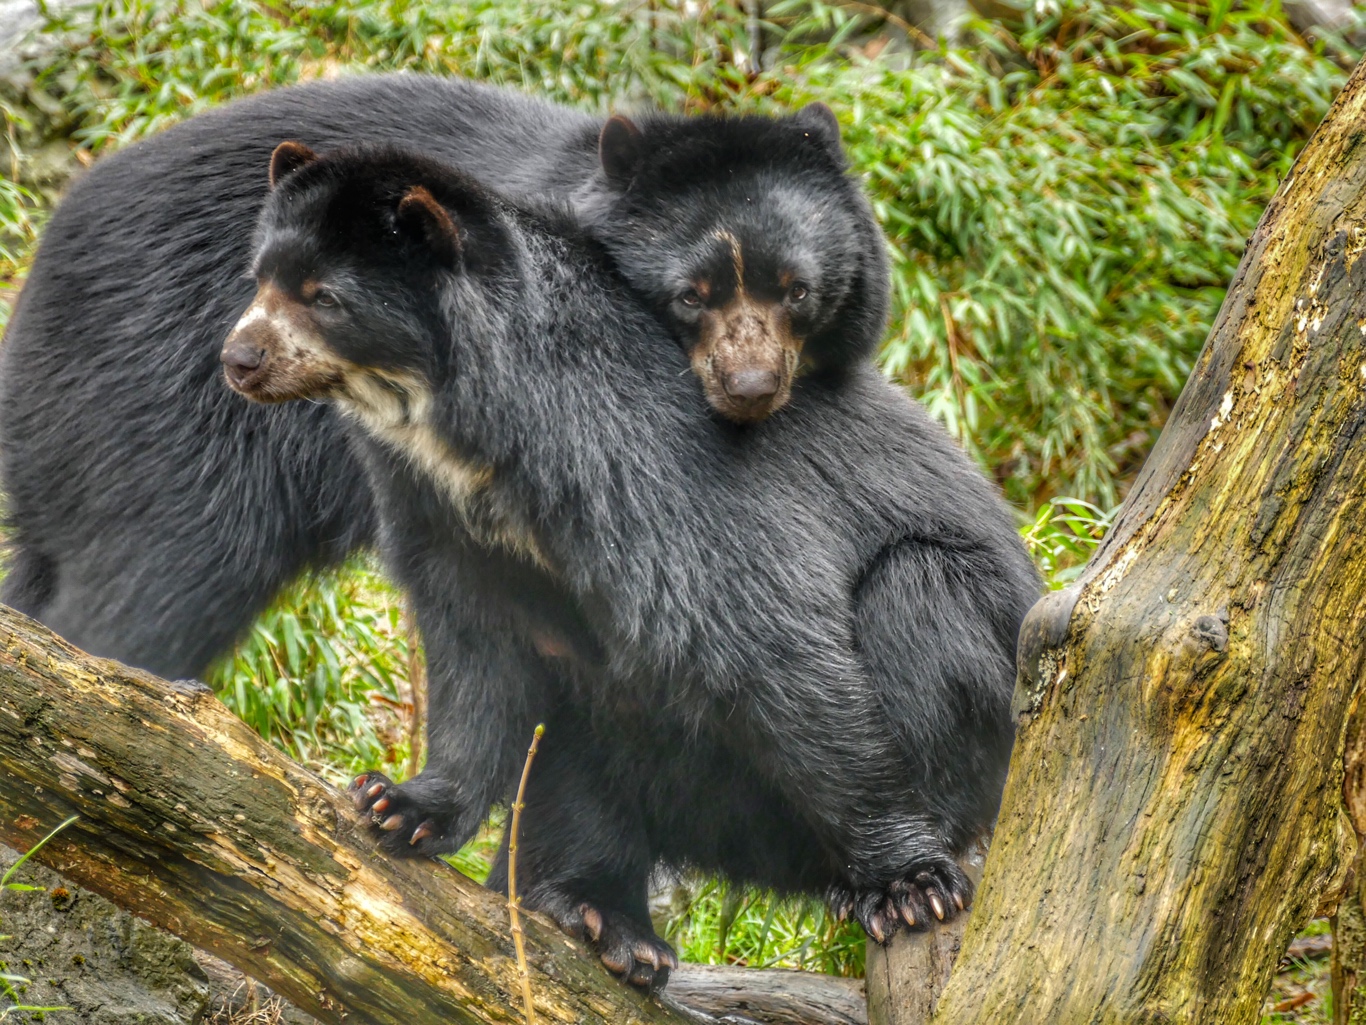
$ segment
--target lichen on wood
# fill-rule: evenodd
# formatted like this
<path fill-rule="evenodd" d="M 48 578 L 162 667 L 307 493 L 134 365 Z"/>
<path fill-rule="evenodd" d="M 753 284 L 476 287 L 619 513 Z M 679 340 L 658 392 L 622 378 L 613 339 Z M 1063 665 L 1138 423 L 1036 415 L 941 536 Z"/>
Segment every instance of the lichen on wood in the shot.
<path fill-rule="evenodd" d="M 79 884 L 231 963 L 325 1022 L 410 1025 L 414 1022 L 502 1023 L 522 1020 L 519 978 L 503 900 L 439 862 L 393 862 L 378 852 L 343 794 L 272 749 L 197 682 L 170 683 L 73 649 L 32 620 L 0 605 L 0 841 L 25 850 L 69 814 L 81 817 L 39 853 L 39 859 Z M 525 914 L 523 924 L 539 1020 L 566 1023 L 679 1023 L 686 1019 L 612 978 L 588 951 L 536 914 Z"/>
<path fill-rule="evenodd" d="M 1366 344 L 1366 72 L 1358 68 L 1272 202 L 1252 239 L 1198 364 L 1113 529 L 1070 596 L 1041 602 L 1022 630 L 1018 738 L 995 837 L 959 961 L 935 1014 L 934 1023 L 1255 1023 L 1279 958 L 1297 928 L 1339 892 L 1357 843 L 1342 801 L 1344 736 L 1361 687 L 1366 640 Z M 1073 603 L 1061 625 L 1058 603 Z"/>

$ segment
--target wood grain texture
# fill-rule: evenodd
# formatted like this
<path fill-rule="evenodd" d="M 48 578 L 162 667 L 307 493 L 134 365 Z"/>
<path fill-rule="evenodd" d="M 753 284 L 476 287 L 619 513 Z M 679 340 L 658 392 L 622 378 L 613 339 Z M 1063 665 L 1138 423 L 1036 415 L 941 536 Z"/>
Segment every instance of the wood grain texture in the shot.
<path fill-rule="evenodd" d="M 886 947 L 871 940 L 867 943 L 866 970 L 868 1025 L 928 1025 L 951 975 L 972 911 L 970 907 L 966 913 L 923 932 L 898 931 Z M 958 862 L 976 888 L 981 882 L 987 847 L 985 839 L 974 845 Z"/>
<path fill-rule="evenodd" d="M 520 992 L 504 900 L 439 862 L 391 862 L 376 851 L 343 794 L 273 750 L 199 683 L 171 683 L 77 651 L 33 621 L 0 606 L 0 840 L 24 851 L 70 814 L 81 818 L 41 851 L 38 859 L 77 883 L 229 962 L 324 1022 L 411 1025 L 415 1022 L 498 1023 L 522 1020 Z M 526 937 L 537 1015 L 544 1022 L 652 1025 L 686 1020 L 612 978 L 590 953 L 539 915 L 526 915 Z"/>
<path fill-rule="evenodd" d="M 1361 687 L 1366 630 L 1366 197 L 1366 74 L 1358 67 L 1257 227 L 1205 349 L 1116 526 L 1073 590 L 1037 605 L 1022 630 L 1017 742 L 995 837 L 957 966 L 933 1018 L 936 1025 L 978 1023 L 1252 1023 L 1291 935 L 1321 906 L 1334 904 L 1357 843 L 1343 800 L 1345 736 Z"/>

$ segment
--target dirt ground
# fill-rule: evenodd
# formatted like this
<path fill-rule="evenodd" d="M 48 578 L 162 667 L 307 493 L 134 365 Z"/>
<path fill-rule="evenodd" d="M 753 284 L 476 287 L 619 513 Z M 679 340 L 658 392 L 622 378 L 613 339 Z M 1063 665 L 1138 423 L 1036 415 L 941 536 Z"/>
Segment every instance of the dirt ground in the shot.
<path fill-rule="evenodd" d="M 1293 942 L 1274 981 L 1263 1011 L 1263 1025 L 1327 1025 L 1333 1021 L 1331 1003 L 1329 926 L 1327 920 L 1316 920 Z"/>

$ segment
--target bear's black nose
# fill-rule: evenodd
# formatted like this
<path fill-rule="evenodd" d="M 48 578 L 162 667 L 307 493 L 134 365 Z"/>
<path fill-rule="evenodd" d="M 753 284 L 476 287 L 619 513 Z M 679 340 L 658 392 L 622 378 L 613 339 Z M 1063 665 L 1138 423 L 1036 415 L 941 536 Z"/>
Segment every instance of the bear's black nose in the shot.
<path fill-rule="evenodd" d="M 727 394 L 733 398 L 753 401 L 772 397 L 779 389 L 779 375 L 771 370 L 747 369 L 725 374 L 722 383 Z"/>
<path fill-rule="evenodd" d="M 226 347 L 221 354 L 221 361 L 228 369 L 246 372 L 259 368 L 265 351 L 260 348 L 244 344 L 238 344 Z"/>
<path fill-rule="evenodd" d="M 261 366 L 265 355 L 264 349 L 245 343 L 239 342 L 225 346 L 220 355 L 220 360 L 223 365 L 228 382 L 234 387 L 240 389 L 247 381 L 251 374 Z"/>

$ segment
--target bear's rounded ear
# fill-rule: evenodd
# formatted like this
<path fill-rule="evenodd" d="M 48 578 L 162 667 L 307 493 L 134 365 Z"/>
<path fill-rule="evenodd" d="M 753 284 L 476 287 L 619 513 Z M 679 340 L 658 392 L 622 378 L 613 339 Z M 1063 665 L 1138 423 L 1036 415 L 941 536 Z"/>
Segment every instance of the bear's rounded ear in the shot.
<path fill-rule="evenodd" d="M 836 155 L 842 160 L 844 156 L 838 120 L 830 107 L 820 102 L 812 102 L 792 116 L 792 122 L 804 132 L 809 139 Z"/>
<path fill-rule="evenodd" d="M 269 184 L 272 189 L 289 173 L 318 159 L 317 154 L 307 146 L 297 141 L 288 140 L 279 144 L 272 153 L 269 169 Z"/>
<path fill-rule="evenodd" d="M 637 173 L 645 155 L 641 131 L 631 120 L 621 115 L 615 115 L 606 122 L 599 136 L 599 157 L 604 171 L 610 183 L 624 188 Z"/>
<path fill-rule="evenodd" d="M 396 214 L 396 222 L 399 229 L 425 244 L 444 265 L 452 268 L 458 263 L 461 249 L 458 228 L 446 208 L 440 204 L 428 189 L 422 186 L 413 186 L 405 193 L 398 206 Z"/>

